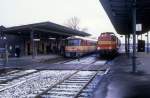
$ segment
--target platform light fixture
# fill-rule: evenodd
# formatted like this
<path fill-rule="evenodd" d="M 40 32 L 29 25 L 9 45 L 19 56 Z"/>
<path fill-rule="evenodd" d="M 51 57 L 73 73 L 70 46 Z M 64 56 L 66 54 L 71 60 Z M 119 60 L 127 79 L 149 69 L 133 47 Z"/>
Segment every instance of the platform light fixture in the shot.
<path fill-rule="evenodd" d="M 40 39 L 38 38 L 36 39 L 32 39 L 35 41 L 40 41 Z"/>
<path fill-rule="evenodd" d="M 50 37 L 47 39 L 53 40 L 57 39 L 55 38 Z"/>
<path fill-rule="evenodd" d="M 8 38 L 5 36 L 2 38 L 5 40 Z"/>

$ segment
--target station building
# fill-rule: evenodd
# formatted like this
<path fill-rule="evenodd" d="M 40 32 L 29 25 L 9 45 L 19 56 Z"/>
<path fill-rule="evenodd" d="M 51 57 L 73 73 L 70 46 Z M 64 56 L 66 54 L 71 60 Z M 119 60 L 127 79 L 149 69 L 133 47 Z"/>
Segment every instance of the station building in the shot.
<path fill-rule="evenodd" d="M 9 53 L 9 56 L 12 57 L 16 56 L 16 52 L 20 51 L 19 52 L 20 56 L 25 56 L 32 55 L 32 57 L 35 57 L 36 55 L 40 55 L 52 53 L 63 54 L 65 42 L 65 38 L 72 36 L 89 36 L 89 34 L 84 32 L 71 29 L 67 27 L 50 22 L 41 22 L 43 23 L 38 23 L 25 25 L 12 27 L 6 28 L 2 26 L 0 28 L 0 48 L 5 48 L 6 46 Z"/>

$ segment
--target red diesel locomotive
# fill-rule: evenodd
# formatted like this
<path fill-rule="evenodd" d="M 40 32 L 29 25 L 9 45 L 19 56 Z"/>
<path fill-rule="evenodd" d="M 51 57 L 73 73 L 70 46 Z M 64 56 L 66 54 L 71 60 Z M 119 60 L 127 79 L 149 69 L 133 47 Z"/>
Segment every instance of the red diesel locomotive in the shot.
<path fill-rule="evenodd" d="M 104 32 L 106 33 L 101 33 L 101 34 L 98 39 L 97 46 L 97 51 L 98 51 L 100 56 L 105 57 L 103 56 L 108 57 L 114 55 L 118 52 L 118 50 L 121 45 L 121 43 L 117 36 L 115 36 L 115 34 L 111 32 Z"/>

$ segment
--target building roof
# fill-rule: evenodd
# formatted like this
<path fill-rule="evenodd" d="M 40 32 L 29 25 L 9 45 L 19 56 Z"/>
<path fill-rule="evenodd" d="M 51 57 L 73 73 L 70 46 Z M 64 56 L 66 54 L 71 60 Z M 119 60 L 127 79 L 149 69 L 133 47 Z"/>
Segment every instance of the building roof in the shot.
<path fill-rule="evenodd" d="M 21 33 L 23 35 L 29 35 L 31 31 L 32 28 L 36 33 L 44 34 L 42 35 L 49 36 L 57 36 L 55 37 L 60 36 L 65 36 L 65 37 L 78 35 L 79 36 L 89 36 L 90 34 L 80 31 L 76 30 L 74 30 L 70 28 L 57 24 L 50 22 L 41 22 L 43 23 L 39 23 L 24 25 L 11 27 L 3 29 L 3 32 L 7 34 L 19 34 Z"/>
<path fill-rule="evenodd" d="M 101 3 L 107 14 L 116 30 L 119 34 L 131 34 L 132 32 L 132 14 L 133 0 L 100 0 Z M 142 24 L 142 32 L 137 32 L 137 34 L 145 33 L 146 32 L 150 30 L 150 18 L 149 20 L 150 14 L 150 0 L 136 0 L 136 8 L 137 14 L 136 12 L 137 18 L 136 17 L 137 24 Z"/>

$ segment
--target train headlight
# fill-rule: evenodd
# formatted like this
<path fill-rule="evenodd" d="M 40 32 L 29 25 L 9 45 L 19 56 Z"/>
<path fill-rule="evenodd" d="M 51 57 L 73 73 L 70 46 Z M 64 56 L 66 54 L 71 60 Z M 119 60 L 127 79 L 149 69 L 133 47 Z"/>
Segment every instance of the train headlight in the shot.
<path fill-rule="evenodd" d="M 100 47 L 98 47 L 97 50 L 100 50 Z"/>
<path fill-rule="evenodd" d="M 111 47 L 107 48 L 111 50 L 113 48 Z"/>

